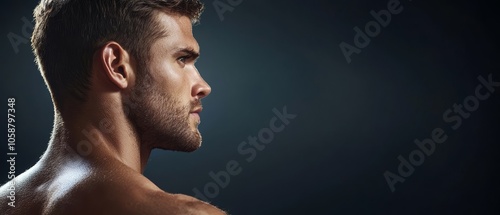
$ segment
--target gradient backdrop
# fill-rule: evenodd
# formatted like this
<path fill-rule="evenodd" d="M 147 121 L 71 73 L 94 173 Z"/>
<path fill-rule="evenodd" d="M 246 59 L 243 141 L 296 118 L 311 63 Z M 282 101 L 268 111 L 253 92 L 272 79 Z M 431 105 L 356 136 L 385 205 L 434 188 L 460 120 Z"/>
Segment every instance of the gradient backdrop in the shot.
<path fill-rule="evenodd" d="M 339 46 L 343 41 L 354 46 L 355 26 L 361 28 L 374 19 L 369 11 L 387 9 L 388 0 L 285 1 L 244 0 L 233 7 L 228 3 L 239 1 L 218 0 L 232 8 L 220 17 L 211 0 L 205 0 L 206 8 L 200 24 L 193 29 L 203 54 L 197 64 L 199 71 L 212 88 L 212 94 L 205 99 L 200 130 L 203 135 L 203 146 L 193 154 L 154 150 L 144 174 L 166 192 L 195 195 L 194 188 L 210 194 L 210 202 L 234 214 L 497 214 L 500 210 L 498 175 L 500 128 L 500 87 L 485 100 L 479 102 L 479 107 L 455 130 L 442 117 L 444 112 L 473 94 L 480 81 L 476 77 L 492 75 L 493 80 L 500 81 L 498 8 L 491 2 L 455 1 L 401 0 L 402 11 L 391 19 L 359 54 L 351 54 L 351 64 L 347 62 Z M 1 8 L 1 90 L 2 134 L 6 134 L 7 97 L 16 97 L 17 172 L 22 172 L 34 164 L 45 150 L 52 127 L 53 113 L 50 97 L 36 66 L 29 44 L 19 44 L 17 54 L 7 35 L 15 34 L 22 38 L 31 31 L 23 28 L 23 17 L 30 19 L 37 0 L 14 1 L 7 0 Z M 399 156 L 408 159 L 410 153 L 418 148 L 413 140 L 429 138 L 434 128 L 442 128 L 448 137 L 444 143 L 436 145 L 435 151 L 423 161 L 403 183 L 397 183 L 392 193 L 384 176 L 386 170 L 398 174 Z M 282 110 L 285 105 L 288 112 L 297 116 L 260 151 L 248 162 L 250 155 L 239 153 L 238 146 L 250 136 L 257 136 L 275 115 L 273 109 Z M 226 164 L 233 160 L 239 163 L 242 172 L 233 176 L 225 187 L 214 189 L 215 180 L 209 175 L 226 169 Z M 0 179 L 3 184 L 7 179 L 8 165 L 1 161 Z M 7 137 L 0 144 L 1 160 L 6 159 L 7 143 Z"/>

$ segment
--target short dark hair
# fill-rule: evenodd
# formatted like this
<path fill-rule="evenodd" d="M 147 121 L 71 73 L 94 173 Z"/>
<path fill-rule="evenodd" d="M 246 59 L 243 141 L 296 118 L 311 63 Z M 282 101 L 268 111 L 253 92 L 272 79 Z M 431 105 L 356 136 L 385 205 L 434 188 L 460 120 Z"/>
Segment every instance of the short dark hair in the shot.
<path fill-rule="evenodd" d="M 91 74 L 92 58 L 95 52 L 109 41 L 116 41 L 129 52 L 133 58 L 138 59 L 138 66 L 144 66 L 144 62 L 149 60 L 149 51 L 153 42 L 166 33 L 160 26 L 155 17 L 156 12 L 160 11 L 188 16 L 193 24 L 198 22 L 204 7 L 200 0 L 41 0 L 39 4 L 34 10 L 35 26 L 31 40 L 33 49 L 39 69 L 49 89 L 56 108 L 60 109 L 66 96 L 71 96 L 80 101 L 85 101 Z"/>

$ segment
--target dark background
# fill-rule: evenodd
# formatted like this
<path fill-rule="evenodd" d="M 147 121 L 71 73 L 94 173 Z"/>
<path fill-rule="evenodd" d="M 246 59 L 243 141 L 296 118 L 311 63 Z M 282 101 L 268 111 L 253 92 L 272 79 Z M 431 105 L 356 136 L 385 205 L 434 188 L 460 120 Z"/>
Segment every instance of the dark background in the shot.
<path fill-rule="evenodd" d="M 155 150 L 144 174 L 165 191 L 193 195 L 193 188 L 201 189 L 212 180 L 208 173 L 224 170 L 228 161 L 235 160 L 240 163 L 243 172 L 230 178 L 230 183 L 210 202 L 234 214 L 498 214 L 500 210 L 498 163 L 500 88 L 486 100 L 480 102 L 479 108 L 455 131 L 441 117 L 454 103 L 461 104 L 467 96 L 472 95 L 479 82 L 476 77 L 493 74 L 493 80 L 500 81 L 498 58 L 499 19 L 498 9 L 493 2 L 408 0 L 400 0 L 404 10 L 393 18 L 360 54 L 353 54 L 351 64 L 347 63 L 339 47 L 342 40 L 353 45 L 354 26 L 363 27 L 373 19 L 369 11 L 386 9 L 388 0 L 284 1 L 245 0 L 232 11 L 224 13 L 224 21 L 220 20 L 211 1 L 205 1 L 206 9 L 200 24 L 193 29 L 201 46 L 202 56 L 196 65 L 214 91 L 205 99 L 200 128 L 204 141 L 200 149 L 192 153 L 171 152 Z M 1 112 L 6 113 L 8 97 L 16 97 L 17 171 L 22 172 L 34 164 L 46 148 L 52 126 L 53 112 L 49 95 L 35 64 L 29 44 L 20 44 L 16 54 L 7 37 L 8 32 L 22 35 L 22 16 L 30 19 L 37 0 L 4 2 L 0 13 L 2 25 L 1 40 Z M 436 145 L 436 151 L 402 183 L 395 184 L 396 192 L 391 192 L 383 175 L 386 170 L 397 173 L 398 155 L 408 158 L 409 153 L 418 148 L 412 140 L 429 138 L 435 127 L 442 127 L 448 136 L 447 142 Z M 283 106 L 296 116 L 250 163 L 244 160 L 249 156 L 239 154 L 236 147 L 250 135 L 256 136 L 260 129 L 267 127 L 275 108 L 282 110 Z M 7 181 L 7 162 L 1 162 L 0 181 Z M 1 158 L 6 158 L 6 137 L 1 148 Z M 6 124 L 1 131 L 6 135 Z"/>

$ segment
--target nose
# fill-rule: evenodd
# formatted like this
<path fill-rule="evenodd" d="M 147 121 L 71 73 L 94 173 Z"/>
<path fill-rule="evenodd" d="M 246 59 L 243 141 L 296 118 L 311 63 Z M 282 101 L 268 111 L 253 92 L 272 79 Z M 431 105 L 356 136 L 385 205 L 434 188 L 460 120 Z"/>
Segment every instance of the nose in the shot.
<path fill-rule="evenodd" d="M 211 88 L 209 84 L 199 75 L 198 76 L 198 82 L 193 86 L 192 91 L 192 96 L 199 100 L 207 96 L 211 93 Z"/>

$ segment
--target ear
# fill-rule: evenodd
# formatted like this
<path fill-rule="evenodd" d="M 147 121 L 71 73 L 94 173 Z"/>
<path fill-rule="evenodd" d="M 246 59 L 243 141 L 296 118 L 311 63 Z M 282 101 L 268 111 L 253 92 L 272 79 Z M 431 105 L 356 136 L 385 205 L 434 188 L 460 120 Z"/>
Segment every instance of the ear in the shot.
<path fill-rule="evenodd" d="M 121 47 L 118 43 L 114 42 L 109 42 L 102 47 L 100 54 L 100 59 L 103 66 L 104 72 L 109 80 L 120 89 L 126 89 L 135 79 L 131 63 L 130 57 L 127 51 Z"/>

